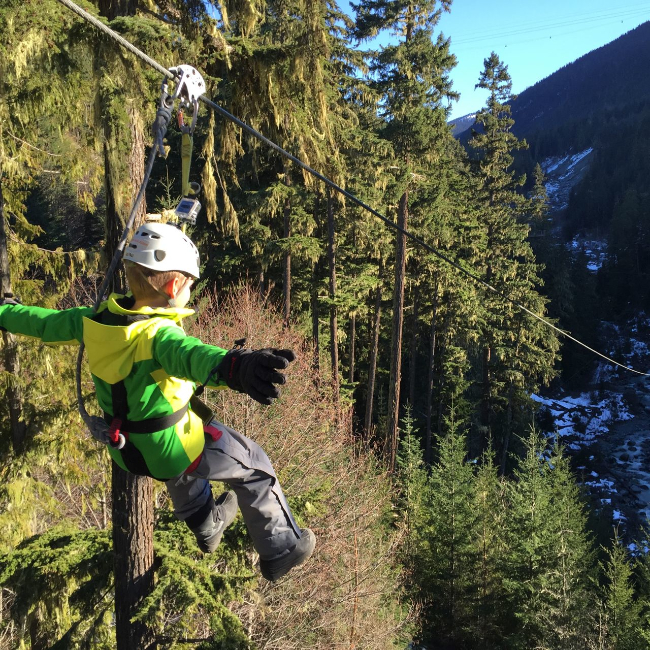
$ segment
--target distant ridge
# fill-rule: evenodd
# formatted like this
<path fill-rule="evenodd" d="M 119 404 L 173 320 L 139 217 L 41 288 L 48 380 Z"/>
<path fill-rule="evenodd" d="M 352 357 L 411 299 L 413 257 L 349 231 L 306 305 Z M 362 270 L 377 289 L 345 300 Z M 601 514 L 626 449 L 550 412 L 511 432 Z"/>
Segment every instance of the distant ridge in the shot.
<path fill-rule="evenodd" d="M 452 133 L 456 138 L 461 134 L 469 129 L 473 125 L 475 121 L 476 113 L 472 113 L 455 119 L 448 122 L 452 127 Z"/>
<path fill-rule="evenodd" d="M 553 128 L 569 121 L 581 121 L 600 112 L 650 101 L 650 22 L 646 22 L 609 43 L 579 58 L 522 92 L 512 104 L 512 116 L 515 121 L 514 131 L 520 138 L 542 130 Z"/>
<path fill-rule="evenodd" d="M 627 111 L 635 112 L 650 102 L 650 20 L 611 42 L 586 54 L 521 92 L 511 104 L 514 123 L 513 132 L 520 138 L 533 138 L 537 134 L 563 128 L 563 150 L 545 152 L 555 155 L 572 148 L 579 149 L 591 146 L 591 142 L 578 141 L 577 132 L 588 122 L 588 130 L 592 135 L 605 127 L 614 113 L 617 121 L 625 117 Z M 471 137 L 467 131 L 473 126 L 476 112 L 450 121 L 454 136 L 465 142 Z M 575 131 L 576 135 L 573 142 L 571 135 Z"/>

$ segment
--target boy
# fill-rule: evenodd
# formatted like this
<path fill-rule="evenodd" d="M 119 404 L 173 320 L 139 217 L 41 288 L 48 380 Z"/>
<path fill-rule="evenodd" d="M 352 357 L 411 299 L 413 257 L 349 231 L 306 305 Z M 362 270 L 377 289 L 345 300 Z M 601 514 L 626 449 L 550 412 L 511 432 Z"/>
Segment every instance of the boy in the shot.
<path fill-rule="evenodd" d="M 171 224 L 146 223 L 138 228 L 123 256 L 131 295 L 112 294 L 94 315 L 91 308 L 75 308 L 61 311 L 25 306 L 6 299 L 0 307 L 0 327 L 11 332 L 36 337 L 47 343 L 84 343 L 98 399 L 115 440 L 122 434 L 120 444 L 107 445 L 112 459 L 125 470 L 165 481 L 177 516 L 191 528 L 202 551 L 213 552 L 239 507 L 259 556 L 262 576 L 275 581 L 310 557 L 315 545 L 315 536 L 310 529 L 300 529 L 295 522 L 268 457 L 259 445 L 219 422 L 200 401 L 193 398 L 196 383 L 216 387 L 228 387 L 247 394 L 265 405 L 280 395 L 276 384 L 285 384 L 285 376 L 280 371 L 296 358 L 292 350 L 234 348 L 230 352 L 185 335 L 179 321 L 195 312 L 187 308 L 192 282 L 199 278 L 199 253 L 192 241 L 179 229 Z M 233 490 L 213 499 L 209 480 L 226 482 Z"/>

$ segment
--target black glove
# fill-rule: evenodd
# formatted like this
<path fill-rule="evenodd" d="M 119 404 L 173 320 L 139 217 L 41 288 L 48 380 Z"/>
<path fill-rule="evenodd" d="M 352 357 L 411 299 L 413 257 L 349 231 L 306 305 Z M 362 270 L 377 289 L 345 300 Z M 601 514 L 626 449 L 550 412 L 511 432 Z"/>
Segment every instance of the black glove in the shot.
<path fill-rule="evenodd" d="M 5 293 L 4 296 L 0 297 L 0 306 L 9 305 L 17 305 L 22 304 L 17 296 L 11 293 Z M 0 332 L 7 332 L 6 328 L 0 326 Z"/>
<path fill-rule="evenodd" d="M 18 305 L 22 304 L 18 296 L 14 296 L 14 294 L 10 293 L 5 293 L 3 297 L 0 297 L 0 306 L 9 305 Z"/>
<path fill-rule="evenodd" d="M 246 393 L 261 404 L 270 405 L 273 399 L 279 397 L 280 391 L 276 384 L 283 385 L 286 381 L 285 375 L 277 370 L 285 369 L 296 357 L 292 350 L 267 348 L 258 350 L 236 348 L 229 351 L 217 368 L 217 375 L 233 390 Z"/>

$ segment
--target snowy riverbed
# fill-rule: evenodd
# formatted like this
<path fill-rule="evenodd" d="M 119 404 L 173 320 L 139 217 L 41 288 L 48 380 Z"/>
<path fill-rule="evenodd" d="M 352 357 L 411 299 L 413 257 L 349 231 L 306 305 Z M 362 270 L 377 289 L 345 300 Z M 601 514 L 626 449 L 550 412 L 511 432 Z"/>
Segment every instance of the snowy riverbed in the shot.
<path fill-rule="evenodd" d="M 574 460 L 574 469 L 592 497 L 593 506 L 610 517 L 613 525 L 631 521 L 636 528 L 650 519 L 650 383 L 611 365 L 603 363 L 598 366 L 593 378 L 594 390 L 574 395 L 562 393 L 553 397 L 531 396 L 540 405 L 540 421 L 553 424 L 547 432 L 548 437 L 557 436 Z M 626 341 L 609 352 L 625 363 L 646 372 L 649 360 L 647 330 L 650 326 L 644 314 L 634 323 L 629 323 L 624 333 L 616 331 L 619 341 Z M 614 335 L 614 325 L 604 324 Z"/>

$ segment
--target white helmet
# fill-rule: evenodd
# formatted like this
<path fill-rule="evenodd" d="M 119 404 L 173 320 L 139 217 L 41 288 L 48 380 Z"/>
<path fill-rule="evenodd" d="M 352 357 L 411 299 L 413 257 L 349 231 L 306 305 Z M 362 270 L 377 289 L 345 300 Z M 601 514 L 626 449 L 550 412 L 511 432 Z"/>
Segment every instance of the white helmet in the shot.
<path fill-rule="evenodd" d="M 147 268 L 162 272 L 169 271 L 179 271 L 198 279 L 200 274 L 199 267 L 199 253 L 193 242 L 177 227 L 171 224 L 155 223 L 145 223 L 139 227 L 126 248 L 124 258 Z"/>

